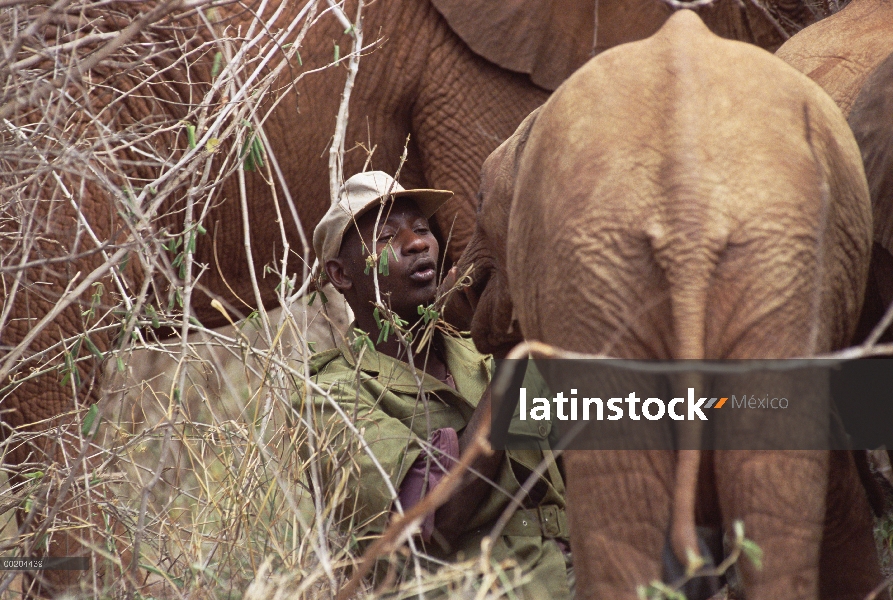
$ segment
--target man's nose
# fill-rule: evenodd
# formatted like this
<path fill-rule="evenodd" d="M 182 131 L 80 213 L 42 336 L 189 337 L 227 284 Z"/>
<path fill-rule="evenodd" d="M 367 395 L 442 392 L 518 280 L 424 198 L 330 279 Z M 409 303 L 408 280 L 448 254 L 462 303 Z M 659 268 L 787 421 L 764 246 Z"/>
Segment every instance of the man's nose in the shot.
<path fill-rule="evenodd" d="M 405 235 L 404 242 L 402 246 L 403 253 L 408 255 L 411 254 L 421 253 L 428 250 L 430 248 L 430 244 L 426 236 L 420 235 L 412 230 L 406 230 Z"/>

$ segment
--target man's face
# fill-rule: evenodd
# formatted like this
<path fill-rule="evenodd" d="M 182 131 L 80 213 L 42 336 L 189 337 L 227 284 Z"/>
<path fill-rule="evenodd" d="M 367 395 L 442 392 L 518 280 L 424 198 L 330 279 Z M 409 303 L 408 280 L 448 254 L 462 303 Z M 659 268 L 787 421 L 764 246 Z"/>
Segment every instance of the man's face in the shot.
<path fill-rule="evenodd" d="M 402 318 L 412 322 L 418 318 L 417 306 L 430 304 L 435 296 L 437 280 L 436 272 L 439 255 L 439 244 L 429 228 L 428 220 L 411 199 L 399 198 L 390 205 L 386 205 L 379 220 L 377 240 L 373 240 L 373 231 L 379 211 L 374 209 L 364 215 L 345 233 L 338 259 L 328 261 L 326 268 L 330 280 L 356 310 L 375 301 L 374 265 L 367 270 L 367 258 L 373 250 L 380 257 L 387 251 L 388 275 L 378 274 L 379 287 L 382 301 Z M 338 263 L 341 272 L 331 270 L 332 263 Z"/>

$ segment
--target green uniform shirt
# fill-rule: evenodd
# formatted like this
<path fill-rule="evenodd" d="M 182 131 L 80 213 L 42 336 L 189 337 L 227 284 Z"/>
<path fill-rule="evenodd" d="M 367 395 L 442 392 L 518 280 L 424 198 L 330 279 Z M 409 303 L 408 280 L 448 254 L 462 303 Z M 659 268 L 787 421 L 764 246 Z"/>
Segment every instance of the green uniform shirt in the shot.
<path fill-rule="evenodd" d="M 388 524 L 394 493 L 435 430 L 450 427 L 461 434 L 491 379 L 492 359 L 478 353 L 469 339 L 444 336 L 442 338 L 446 364 L 456 384 L 457 391 L 418 368 L 415 375 L 407 363 L 365 348 L 357 355 L 345 346 L 321 353 L 311 359 L 310 369 L 314 382 L 331 396 L 361 434 L 375 461 L 344 424 L 344 419 L 323 394 L 310 394 L 322 472 L 321 476 L 327 494 L 338 494 L 345 519 L 343 526 L 362 539 L 382 533 Z M 558 469 L 552 466 L 536 486 L 493 545 L 492 558 L 498 562 L 511 557 L 519 563 L 532 580 L 521 592 L 527 597 L 570 598 L 564 554 L 551 538 L 568 539 L 564 485 Z M 508 431 L 512 435 L 530 436 L 542 450 L 508 450 L 494 482 L 498 484 L 471 515 L 456 547 L 447 552 L 431 543 L 424 551 L 442 560 L 468 559 L 480 554 L 480 540 L 487 535 L 527 476 L 543 460 L 551 430 L 550 423 L 515 420 Z M 549 397 L 544 381 L 530 368 L 524 382 L 530 395 Z M 303 398 L 296 399 L 296 408 L 304 414 Z M 301 449 L 303 457 L 308 458 L 309 446 Z M 418 376 L 424 394 L 419 392 Z"/>

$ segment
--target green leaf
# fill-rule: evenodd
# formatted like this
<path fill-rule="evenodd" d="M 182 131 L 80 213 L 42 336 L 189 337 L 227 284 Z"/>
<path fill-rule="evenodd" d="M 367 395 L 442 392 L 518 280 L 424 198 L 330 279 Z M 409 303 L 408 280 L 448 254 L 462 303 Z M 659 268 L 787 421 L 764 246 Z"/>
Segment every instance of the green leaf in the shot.
<path fill-rule="evenodd" d="M 364 274 L 368 276 L 375 263 L 375 259 L 372 255 L 368 255 L 365 260 L 365 265 Z"/>
<path fill-rule="evenodd" d="M 324 292 L 320 291 L 319 292 L 320 298 L 323 305 L 327 304 L 328 303 L 328 299 Z"/>
<path fill-rule="evenodd" d="M 73 346 L 71 351 L 65 351 L 63 354 L 64 364 L 61 369 L 63 376 L 60 385 L 64 388 L 71 380 L 75 387 L 80 387 L 80 382 L 79 373 L 75 363 L 78 350 L 79 350 L 80 340 L 78 340 Z"/>
<path fill-rule="evenodd" d="M 116 357 L 116 364 L 118 372 L 124 372 L 126 367 L 124 362 L 122 358 L 120 356 Z"/>
<path fill-rule="evenodd" d="M 42 471 L 34 471 L 22 474 L 26 479 L 33 480 L 42 478 L 46 474 Z"/>
<path fill-rule="evenodd" d="M 187 135 L 188 146 L 190 150 L 196 148 L 196 133 L 195 126 L 187 122 L 185 123 Z"/>
<path fill-rule="evenodd" d="M 223 53 L 218 51 L 215 55 L 213 61 L 211 76 L 212 80 L 216 78 L 219 74 L 222 67 Z"/>
<path fill-rule="evenodd" d="M 433 305 L 426 306 L 419 305 L 417 309 L 418 314 L 422 316 L 424 324 L 428 325 L 427 324 L 432 321 L 436 321 L 440 316 L 438 311 L 433 308 Z"/>
<path fill-rule="evenodd" d="M 97 426 L 96 430 L 97 432 L 99 423 L 96 418 L 99 418 L 99 409 L 97 404 L 92 404 L 88 410 L 84 418 L 81 431 L 84 436 L 89 435 L 95 422 Z"/>
<path fill-rule="evenodd" d="M 680 591 L 676 590 L 660 581 L 654 581 L 647 586 L 639 586 L 637 589 L 637 596 L 642 600 L 686 600 L 686 596 Z"/>
<path fill-rule="evenodd" d="M 255 164 L 254 155 L 252 151 L 253 135 L 251 135 L 243 148 L 243 169 L 248 172 L 252 172 L 257 169 L 257 165 Z"/>
<path fill-rule="evenodd" d="M 181 307 L 183 307 L 183 299 L 180 287 L 174 289 L 169 301 L 168 310 L 172 310 L 175 304 L 177 304 Z"/>
<path fill-rule="evenodd" d="M 301 56 L 299 52 L 296 52 L 296 56 L 299 63 L 299 66 L 303 66 L 303 64 Z"/>
<path fill-rule="evenodd" d="M 201 225 L 200 223 L 196 223 L 195 228 L 196 226 L 196 229 L 200 235 L 205 235 L 207 232 L 206 228 Z"/>
<path fill-rule="evenodd" d="M 317 296 L 317 292 L 313 292 L 310 296 L 307 303 L 308 306 L 312 306 Z"/>
<path fill-rule="evenodd" d="M 381 330 L 377 339 L 376 344 L 377 345 L 387 341 L 391 331 L 391 323 L 387 321 L 381 321 Z"/>
<path fill-rule="evenodd" d="M 251 152 L 253 156 L 254 161 L 257 167 L 264 167 L 263 154 L 263 146 L 259 137 L 255 136 L 252 142 L 251 148 Z"/>
<path fill-rule="evenodd" d="M 356 335 L 356 337 L 352 345 L 353 350 L 357 353 L 359 353 L 364 345 L 371 351 L 374 351 L 374 346 L 368 334 L 364 330 L 357 328 L 352 329 Z"/>
<path fill-rule="evenodd" d="M 92 301 L 95 305 L 99 303 L 104 293 L 104 286 L 102 282 L 96 282 L 91 286 L 95 289 L 92 297 Z"/>
<path fill-rule="evenodd" d="M 87 348 L 98 360 L 102 360 L 104 357 L 102 353 L 94 343 L 93 343 L 88 334 L 84 334 L 84 342 Z"/>
<path fill-rule="evenodd" d="M 175 237 L 172 237 L 167 243 L 163 244 L 163 247 L 170 252 L 176 252 L 177 248 L 182 244 L 182 238 L 179 236 Z"/>
<path fill-rule="evenodd" d="M 335 62 L 339 61 L 340 57 L 340 47 L 336 42 L 334 45 L 334 62 Z"/>
<path fill-rule="evenodd" d="M 152 328 L 156 329 L 160 327 L 160 323 L 158 318 L 158 314 L 156 310 L 153 305 L 149 304 L 146 307 L 146 312 L 151 320 Z"/>
<path fill-rule="evenodd" d="M 385 276 L 389 276 L 388 259 L 388 253 L 389 245 L 385 247 L 385 248 L 379 260 L 378 270 L 379 274 Z"/>
<path fill-rule="evenodd" d="M 762 568 L 763 551 L 753 540 L 744 539 L 740 541 L 741 550 L 744 554 L 754 565 L 757 570 L 761 570 Z"/>

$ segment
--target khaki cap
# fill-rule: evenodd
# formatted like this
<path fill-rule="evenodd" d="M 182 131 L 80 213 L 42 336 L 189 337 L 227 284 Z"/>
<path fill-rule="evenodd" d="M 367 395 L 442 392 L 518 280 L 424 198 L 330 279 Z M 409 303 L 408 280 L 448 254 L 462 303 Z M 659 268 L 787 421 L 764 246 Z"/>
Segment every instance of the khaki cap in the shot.
<path fill-rule="evenodd" d="M 340 191 L 340 201 L 330 207 L 314 230 L 313 237 L 313 247 L 321 267 L 329 260 L 335 258 L 339 255 L 344 234 L 354 221 L 370 210 L 381 205 L 384 201 L 403 197 L 412 198 L 426 218 L 430 218 L 443 204 L 454 195 L 451 191 L 428 189 L 418 189 L 406 190 L 389 175 L 381 171 L 371 171 L 352 176 L 343 185 Z"/>

